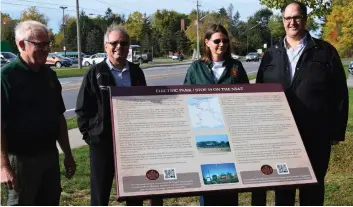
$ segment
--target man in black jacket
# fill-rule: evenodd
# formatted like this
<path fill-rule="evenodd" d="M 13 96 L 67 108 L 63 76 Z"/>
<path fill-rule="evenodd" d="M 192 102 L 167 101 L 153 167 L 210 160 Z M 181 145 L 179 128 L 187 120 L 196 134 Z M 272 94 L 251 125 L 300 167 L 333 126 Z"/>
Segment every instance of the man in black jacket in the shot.
<path fill-rule="evenodd" d="M 328 167 L 331 149 L 331 145 L 344 140 L 348 116 L 348 92 L 345 74 L 340 58 L 335 48 L 327 42 L 313 38 L 305 29 L 307 18 L 307 12 L 304 4 L 297 2 L 292 2 L 282 9 L 284 27 L 286 32 L 285 38 L 265 53 L 259 68 L 256 81 L 258 83 L 281 83 L 285 90 L 286 95 L 311 163 L 317 179 L 318 183 L 314 185 L 309 185 L 300 187 L 300 205 L 309 205 L 316 206 L 324 204 L 324 180 Z M 290 189 L 279 189 L 275 191 L 276 194 L 275 205 L 295 205 L 295 196 L 296 188 Z M 260 190 L 255 199 L 263 199 L 264 203 L 266 194 L 261 195 Z"/>
<path fill-rule="evenodd" d="M 107 30 L 104 37 L 104 45 L 107 56 L 105 60 L 98 64 L 91 67 L 84 78 L 79 92 L 75 111 L 77 115 L 78 125 L 84 139 L 90 146 L 91 187 L 91 205 L 97 205 L 104 206 L 108 205 L 113 180 L 115 171 L 114 164 L 113 142 L 110 105 L 109 86 L 127 87 L 134 86 L 146 86 L 146 82 L 144 74 L 140 67 L 126 60 L 129 50 L 129 45 L 130 39 L 128 34 L 124 28 L 113 24 Z M 138 199 L 131 199 L 127 201 L 127 205 L 143 205 L 142 200 Z M 155 198 L 153 205 L 161 205 L 162 200 Z"/>

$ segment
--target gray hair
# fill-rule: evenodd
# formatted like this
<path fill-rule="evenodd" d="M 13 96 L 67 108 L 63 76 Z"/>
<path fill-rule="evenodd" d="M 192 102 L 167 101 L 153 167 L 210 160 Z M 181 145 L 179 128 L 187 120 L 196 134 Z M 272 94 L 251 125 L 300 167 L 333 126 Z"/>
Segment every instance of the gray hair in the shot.
<path fill-rule="evenodd" d="M 47 27 L 43 24 L 37 21 L 29 20 L 25 21 L 24 21 L 17 24 L 15 28 L 15 36 L 16 42 L 26 39 L 33 35 L 38 31 L 43 31 L 47 34 L 49 34 L 49 31 Z"/>
<path fill-rule="evenodd" d="M 124 27 L 115 23 L 112 24 L 108 27 L 104 36 L 104 43 L 105 45 L 108 41 L 109 43 L 109 34 L 114 31 L 117 31 L 121 33 L 126 37 L 127 37 L 129 44 L 130 42 L 130 37 L 128 33 Z"/>
<path fill-rule="evenodd" d="M 15 28 L 15 38 L 16 44 L 20 52 L 21 50 L 21 49 L 18 43 L 20 41 L 25 40 L 23 39 L 28 39 L 32 36 L 36 34 L 38 31 L 42 31 L 49 35 L 49 31 L 47 27 L 43 24 L 37 21 L 29 20 L 25 21 L 24 21 L 17 24 Z"/>

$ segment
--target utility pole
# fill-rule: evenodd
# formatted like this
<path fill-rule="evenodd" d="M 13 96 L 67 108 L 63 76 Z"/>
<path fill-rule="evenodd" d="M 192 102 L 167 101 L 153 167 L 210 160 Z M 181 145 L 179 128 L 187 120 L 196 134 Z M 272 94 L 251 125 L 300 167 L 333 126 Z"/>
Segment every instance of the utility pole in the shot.
<path fill-rule="evenodd" d="M 197 21 L 196 19 L 197 23 L 196 21 L 197 27 L 197 53 L 196 51 L 197 55 L 197 59 L 198 59 L 201 57 L 199 56 L 200 52 L 199 37 L 199 6 L 202 6 L 198 4 L 198 0 L 197 1 L 197 6 L 196 4 L 197 8 Z"/>
<path fill-rule="evenodd" d="M 249 48 L 248 43 L 249 29 L 248 30 L 249 21 L 248 19 L 247 24 L 246 30 L 247 34 L 247 44 L 246 42 L 247 46 L 247 51 L 246 55 L 248 55 L 248 46 Z"/>
<path fill-rule="evenodd" d="M 66 48 L 65 33 L 65 27 L 64 14 L 64 10 L 68 7 L 61 6 L 60 7 L 63 11 L 63 21 L 62 25 L 63 29 L 63 33 L 64 39 L 63 37 L 64 43 L 64 48 L 63 49 L 65 54 L 64 55 L 66 58 Z"/>
<path fill-rule="evenodd" d="M 78 57 L 78 69 L 81 69 L 82 68 L 81 64 L 82 66 L 81 51 L 81 42 L 80 29 L 79 12 L 79 0 L 76 0 L 76 10 L 77 26 L 77 41 Z"/>

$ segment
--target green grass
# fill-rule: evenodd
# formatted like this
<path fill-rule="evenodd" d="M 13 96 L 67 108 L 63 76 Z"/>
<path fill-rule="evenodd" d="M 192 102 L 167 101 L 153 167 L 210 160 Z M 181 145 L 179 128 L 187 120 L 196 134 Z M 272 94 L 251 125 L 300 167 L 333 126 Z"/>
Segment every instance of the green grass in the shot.
<path fill-rule="evenodd" d="M 88 69 L 88 67 L 84 67 L 81 69 L 76 68 L 64 69 L 57 69 L 55 70 L 58 77 L 59 78 L 76 77 L 85 75 Z M 144 63 L 140 66 L 142 69 L 147 68 L 153 66 L 164 64 L 182 64 L 186 62 L 184 61 L 175 61 L 169 60 L 171 61 L 162 62 Z"/>
<path fill-rule="evenodd" d="M 58 77 L 59 78 L 74 77 L 81 76 L 85 75 L 88 69 L 88 67 L 84 67 L 81 69 L 76 68 L 66 69 L 60 69 L 56 70 L 56 73 Z"/>
<path fill-rule="evenodd" d="M 341 58 L 341 61 L 352 61 L 353 60 L 353 56 L 352 58 Z"/>
<path fill-rule="evenodd" d="M 348 78 L 349 73 L 348 70 L 348 64 L 344 64 L 346 65 L 343 65 L 346 76 Z"/>
<path fill-rule="evenodd" d="M 77 128 L 77 117 L 74 117 L 66 119 L 67 123 L 67 126 L 69 130 L 72 129 Z"/>
<path fill-rule="evenodd" d="M 256 79 L 256 75 L 258 74 L 251 74 L 253 75 L 248 75 L 248 78 L 249 80 Z"/>

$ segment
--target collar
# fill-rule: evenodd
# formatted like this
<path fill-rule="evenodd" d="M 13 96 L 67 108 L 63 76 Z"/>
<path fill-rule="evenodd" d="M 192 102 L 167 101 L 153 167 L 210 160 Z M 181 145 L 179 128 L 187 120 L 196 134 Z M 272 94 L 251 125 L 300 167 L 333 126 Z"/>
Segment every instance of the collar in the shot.
<path fill-rule="evenodd" d="M 306 35 L 306 39 L 307 43 L 304 50 L 311 49 L 309 48 L 317 47 L 317 43 L 316 42 L 317 40 L 311 36 L 309 32 L 307 32 Z M 286 50 L 284 42 L 284 40 L 282 40 L 286 37 L 283 37 L 274 47 L 274 49 L 279 50 Z"/>
<path fill-rule="evenodd" d="M 34 72 L 29 66 L 22 58 L 19 54 L 17 57 L 17 59 L 13 60 L 16 65 L 20 68 L 24 70 Z M 45 69 L 45 65 L 42 65 L 39 70 L 38 72 L 42 70 L 44 67 Z"/>
<path fill-rule="evenodd" d="M 306 33 L 302 39 L 301 37 L 300 43 L 299 41 L 298 45 L 303 45 L 304 47 L 307 43 L 307 35 Z M 286 41 L 286 37 L 284 37 L 283 39 L 284 43 L 283 41 L 284 48 L 287 50 L 291 48 L 287 47 Z"/>
<path fill-rule="evenodd" d="M 120 72 L 127 70 L 128 72 L 129 68 L 129 63 L 126 59 L 126 62 L 124 68 L 120 69 L 119 68 L 115 68 L 111 63 L 109 59 L 110 58 L 106 58 L 106 62 L 110 70 L 118 70 Z"/>
<path fill-rule="evenodd" d="M 225 58 L 223 61 L 223 66 L 227 66 L 232 60 L 232 58 Z M 214 66 L 214 62 L 213 61 L 209 61 L 207 62 L 203 62 L 210 68 L 212 68 Z"/>

